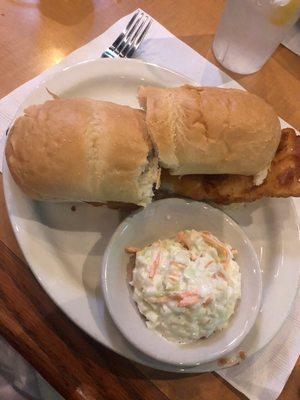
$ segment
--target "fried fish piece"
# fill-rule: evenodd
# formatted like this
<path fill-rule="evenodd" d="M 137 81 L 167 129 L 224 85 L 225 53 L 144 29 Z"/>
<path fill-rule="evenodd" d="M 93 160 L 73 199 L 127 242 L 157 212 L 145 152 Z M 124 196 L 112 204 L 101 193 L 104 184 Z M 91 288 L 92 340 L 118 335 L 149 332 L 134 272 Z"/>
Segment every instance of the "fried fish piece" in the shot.
<path fill-rule="evenodd" d="M 216 202 L 214 203 L 226 204 L 242 202 L 250 202 L 265 197 L 288 197 L 292 196 L 296 197 L 300 197 L 300 136 L 297 136 L 293 129 L 288 128 L 282 130 L 282 134 L 279 146 L 272 162 L 266 178 L 261 185 L 256 186 L 253 181 L 253 176 L 235 175 L 188 175 L 180 177 L 176 176 L 171 176 L 167 171 L 163 171 L 161 179 L 161 191 L 166 195 L 174 194 L 179 195 L 197 200 L 208 200 Z"/>

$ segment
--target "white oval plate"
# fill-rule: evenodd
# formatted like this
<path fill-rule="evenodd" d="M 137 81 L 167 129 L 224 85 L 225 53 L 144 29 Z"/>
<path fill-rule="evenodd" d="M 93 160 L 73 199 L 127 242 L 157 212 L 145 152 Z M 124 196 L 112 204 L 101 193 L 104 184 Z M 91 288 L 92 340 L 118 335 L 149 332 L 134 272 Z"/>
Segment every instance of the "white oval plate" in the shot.
<path fill-rule="evenodd" d="M 85 204 L 76 205 L 76 212 L 71 211 L 71 204 L 40 203 L 32 201 L 21 192 L 11 177 L 4 160 L 3 171 L 4 192 L 9 216 L 18 242 L 31 269 L 48 294 L 65 313 L 80 327 L 98 341 L 125 357 L 158 369 L 173 371 L 196 372 L 221 369 L 216 362 L 206 364 L 185 370 L 158 362 L 138 351 L 122 336 L 112 321 L 105 307 L 99 280 L 103 253 L 110 238 L 122 219 L 119 212 L 102 207 L 95 207 Z M 266 199 L 242 206 L 226 207 L 226 212 L 242 227 L 254 246 L 258 256 L 263 274 L 262 308 L 253 328 L 239 348 L 251 355 L 266 345 L 278 331 L 288 314 L 297 289 L 299 271 L 298 262 L 300 258 L 299 229 L 292 199 Z M 136 95 L 138 85 L 176 86 L 193 82 L 185 77 L 166 69 L 136 60 L 118 60 L 96 59 L 63 70 L 55 75 L 35 89 L 18 112 L 19 116 L 26 105 L 41 103 L 50 98 L 44 87 L 60 95 L 69 96 L 85 96 L 112 101 L 133 106 L 138 106 Z"/>
<path fill-rule="evenodd" d="M 156 201 L 145 208 L 132 214 L 121 223 L 113 235 L 104 253 L 101 280 L 104 297 L 109 311 L 115 323 L 126 338 L 141 351 L 157 360 L 171 364 L 189 367 L 217 360 L 222 358 L 239 345 L 253 327 L 260 308 L 261 300 L 262 280 L 258 258 L 250 241 L 242 229 L 230 218 L 223 212 L 205 203 L 189 200 L 174 198 L 170 198 Z M 237 251 L 237 262 L 240 268 L 241 276 L 241 298 L 237 305 L 235 312 L 225 329 L 197 342 L 184 345 L 168 341 L 156 332 L 147 328 L 146 324 L 132 298 L 132 289 L 128 283 L 128 266 L 130 259 L 124 248 L 131 246 L 141 248 L 160 239 L 174 237 L 176 233 L 186 229 L 194 229 L 200 231 L 209 231 L 223 242 L 228 243 Z"/>

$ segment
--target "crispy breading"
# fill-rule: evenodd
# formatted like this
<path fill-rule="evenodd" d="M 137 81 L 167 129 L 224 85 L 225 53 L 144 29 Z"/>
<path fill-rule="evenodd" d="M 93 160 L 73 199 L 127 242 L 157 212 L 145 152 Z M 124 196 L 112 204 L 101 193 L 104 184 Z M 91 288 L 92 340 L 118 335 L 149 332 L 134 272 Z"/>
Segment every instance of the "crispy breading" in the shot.
<path fill-rule="evenodd" d="M 171 176 L 167 171 L 163 171 L 161 179 L 161 190 L 168 194 L 175 194 L 191 198 L 195 200 L 209 200 L 217 203 L 226 204 L 238 202 L 250 202 L 265 197 L 281 197 L 300 196 L 300 136 L 296 136 L 295 130 L 287 128 L 282 130 L 281 140 L 275 156 L 272 162 L 266 178 L 262 184 L 258 186 L 254 185 L 252 176 L 234 175 L 188 175 L 180 177 L 176 176 Z"/>

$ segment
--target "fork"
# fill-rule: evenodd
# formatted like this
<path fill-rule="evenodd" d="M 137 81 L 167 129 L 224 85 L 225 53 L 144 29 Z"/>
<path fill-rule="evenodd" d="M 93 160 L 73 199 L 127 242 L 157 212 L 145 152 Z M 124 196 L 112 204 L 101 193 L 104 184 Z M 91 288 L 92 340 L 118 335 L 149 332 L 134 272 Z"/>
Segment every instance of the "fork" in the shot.
<path fill-rule="evenodd" d="M 144 38 L 152 23 L 152 18 L 150 17 L 142 11 L 138 10 L 132 17 L 126 27 L 109 48 L 104 51 L 101 56 L 103 58 L 128 58 L 132 57 L 133 53 L 137 50 Z"/>

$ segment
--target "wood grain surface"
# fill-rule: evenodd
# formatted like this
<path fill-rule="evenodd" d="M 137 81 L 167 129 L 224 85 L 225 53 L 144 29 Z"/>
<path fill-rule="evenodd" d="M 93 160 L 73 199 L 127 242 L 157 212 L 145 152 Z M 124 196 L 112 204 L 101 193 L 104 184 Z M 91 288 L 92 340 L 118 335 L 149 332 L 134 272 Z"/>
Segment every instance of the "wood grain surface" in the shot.
<path fill-rule="evenodd" d="M 66 399 L 76 400 L 115 399 L 139 399 L 202 400 L 219 399 L 228 400 L 246 398 L 214 373 L 183 375 L 159 372 L 133 363 L 113 353 L 91 339 L 71 322 L 57 307 L 43 291 L 27 266 L 12 232 L 4 204 L 1 175 L 0 186 L 0 332 Z M 139 7 L 148 12 L 174 34 L 211 61 L 216 63 L 211 51 L 211 45 L 225 2 L 221 0 L 130 0 L 0 0 L 0 97 L 4 96 L 17 87 L 59 61 L 69 53 L 100 34 L 119 18 Z M 247 89 L 263 97 L 272 104 L 280 116 L 300 130 L 300 62 L 298 57 L 281 45 L 259 73 L 247 76 L 228 73 Z M 281 395 L 279 400 L 299 400 L 300 366 L 298 362 Z"/>

